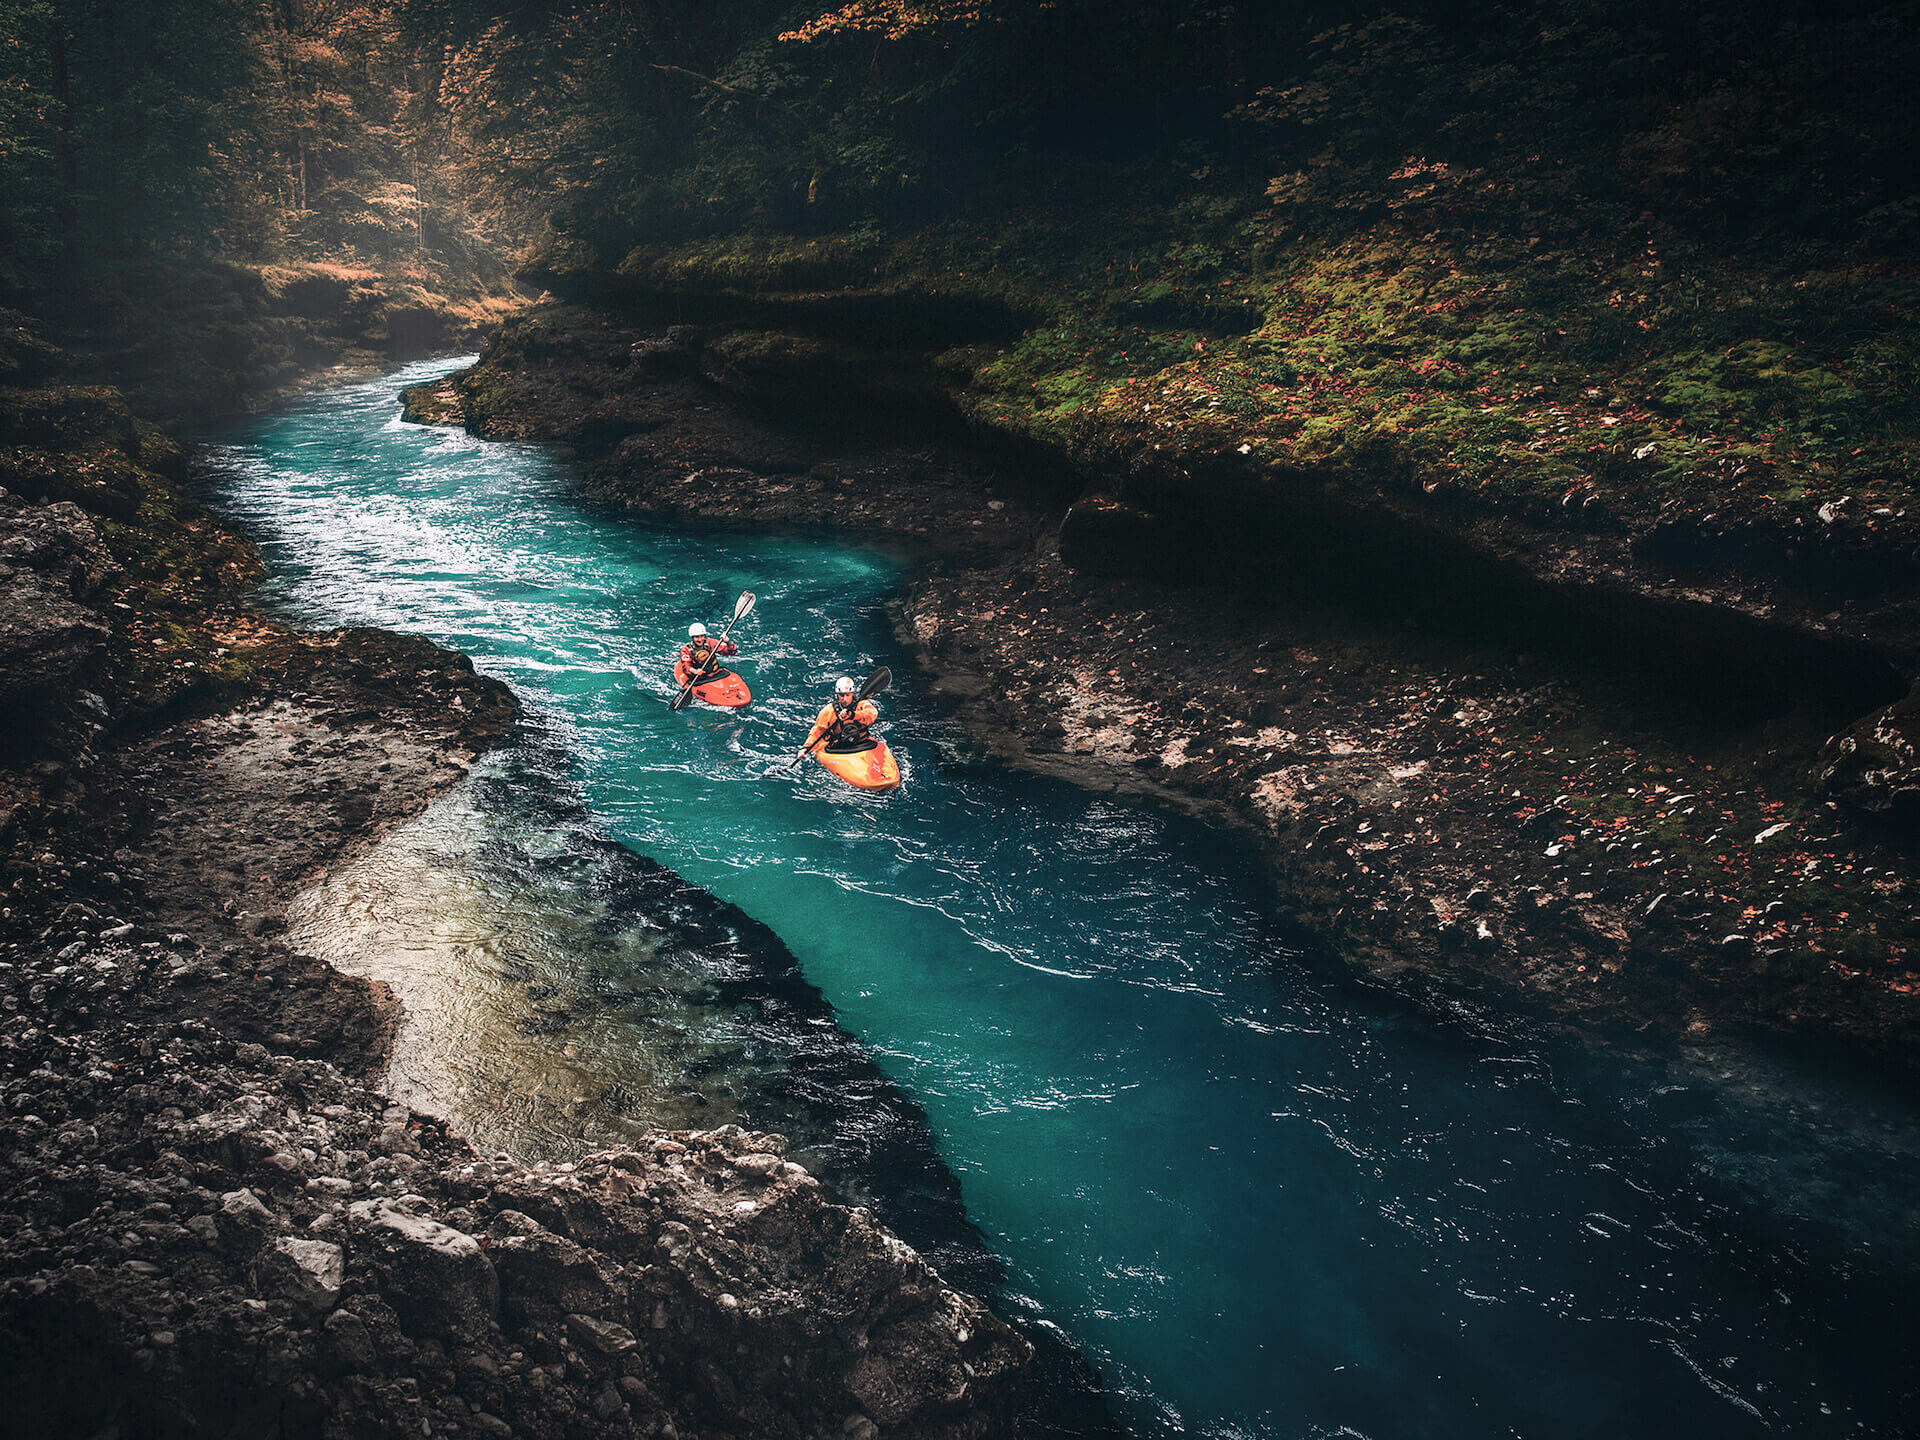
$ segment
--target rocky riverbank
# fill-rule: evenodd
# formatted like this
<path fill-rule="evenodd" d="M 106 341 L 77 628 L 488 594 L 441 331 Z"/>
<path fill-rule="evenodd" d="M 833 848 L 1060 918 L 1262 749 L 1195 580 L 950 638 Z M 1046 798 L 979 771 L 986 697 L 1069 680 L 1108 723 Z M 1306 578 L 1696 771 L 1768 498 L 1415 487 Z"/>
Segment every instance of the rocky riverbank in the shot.
<path fill-rule="evenodd" d="M 1292 585 L 1279 572 L 1209 588 L 1195 553 L 1053 457 L 1024 445 L 981 452 L 926 440 L 942 411 L 916 392 L 927 371 L 816 341 L 781 345 L 729 322 L 665 331 L 591 308 L 542 308 L 513 323 L 479 366 L 440 393 L 477 433 L 564 441 L 583 459 L 582 493 L 644 521 L 840 531 L 916 553 L 927 561 L 898 606 L 900 632 L 987 746 L 1018 764 L 1188 807 L 1249 829 L 1273 862 L 1279 902 L 1327 952 L 1408 989 L 1469 987 L 1581 1021 L 1677 1031 L 1748 1027 L 1910 1065 L 1920 1033 L 1920 944 L 1908 842 L 1843 791 L 1874 769 L 1882 799 L 1898 788 L 1899 726 L 1869 719 L 1864 742 L 1846 724 L 1900 683 L 1897 667 L 1840 635 L 1824 646 L 1815 625 L 1775 641 L 1775 658 L 1801 646 L 1820 680 L 1786 701 L 1756 668 L 1755 611 L 1720 614 L 1711 586 L 1691 591 L 1692 629 L 1625 645 L 1598 645 L 1607 608 L 1573 570 L 1488 581 L 1487 555 L 1460 539 L 1464 593 L 1449 608 L 1339 580 L 1357 533 L 1342 525 Z M 1382 515 L 1387 554 L 1414 556 L 1403 521 Z M 1249 517 L 1222 501 L 1209 523 L 1229 535 Z M 1312 557 L 1312 530 L 1300 529 L 1286 553 Z M 1434 572 L 1446 534 L 1421 537 Z"/>
<path fill-rule="evenodd" d="M 1006 1431 L 1030 1346 L 862 1212 L 836 1201 L 769 1136 L 739 1129 L 666 1135 L 557 1166 L 485 1158 L 441 1123 L 392 1103 L 375 1088 L 398 1017 L 385 987 L 344 977 L 280 940 L 292 892 L 453 785 L 514 723 L 512 696 L 457 655 L 380 631 L 299 635 L 248 613 L 241 602 L 256 559 L 180 494 L 179 452 L 106 391 L 42 385 L 0 392 L 9 490 L 0 499 L 0 1116 L 0 1368 L 10 1396 L 0 1435 L 177 1435 L 258 1431 L 288 1435 L 982 1435 Z"/>

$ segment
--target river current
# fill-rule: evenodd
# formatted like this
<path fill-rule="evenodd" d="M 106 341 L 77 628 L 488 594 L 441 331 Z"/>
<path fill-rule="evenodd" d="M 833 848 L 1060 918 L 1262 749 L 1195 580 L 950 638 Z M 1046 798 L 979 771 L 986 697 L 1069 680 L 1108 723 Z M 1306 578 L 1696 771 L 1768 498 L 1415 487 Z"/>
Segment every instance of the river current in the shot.
<path fill-rule="evenodd" d="M 457 367 L 444 361 L 324 391 L 208 438 L 205 470 L 212 503 L 257 540 L 270 566 L 264 603 L 303 626 L 374 625 L 428 635 L 515 687 L 530 724 L 465 787 L 302 900 L 295 942 L 394 983 L 412 1016 L 391 1080 L 418 1107 L 447 1113 L 488 1148 L 562 1159 L 654 1124 L 771 1123 L 758 1099 L 783 1057 L 737 1021 L 726 988 L 673 949 L 673 915 L 638 923 L 609 900 L 605 851 L 639 851 L 771 929 L 871 1062 L 912 1099 L 1000 1270 L 999 1306 L 1072 1342 L 1099 1374 L 1121 1427 L 1142 1437 L 1843 1436 L 1898 1433 L 1920 1416 L 1913 1287 L 1920 1274 L 1920 1117 L 1909 1103 L 1776 1057 L 1724 1047 L 1654 1054 L 1584 1048 L 1468 1008 L 1436 1017 L 1329 974 L 1283 944 L 1245 848 L 1202 828 L 972 759 L 964 736 L 922 699 L 884 611 L 900 572 L 884 555 L 828 541 L 645 530 L 578 507 L 550 453 L 402 423 L 395 391 Z M 890 796 L 855 793 L 813 764 L 782 770 L 835 677 L 884 664 L 894 669 L 881 726 L 907 776 Z M 718 630 L 743 589 L 760 601 L 735 634 L 755 703 L 744 712 L 669 708 L 671 658 L 693 619 Z M 582 850 L 567 828 L 593 830 L 603 851 Z"/>

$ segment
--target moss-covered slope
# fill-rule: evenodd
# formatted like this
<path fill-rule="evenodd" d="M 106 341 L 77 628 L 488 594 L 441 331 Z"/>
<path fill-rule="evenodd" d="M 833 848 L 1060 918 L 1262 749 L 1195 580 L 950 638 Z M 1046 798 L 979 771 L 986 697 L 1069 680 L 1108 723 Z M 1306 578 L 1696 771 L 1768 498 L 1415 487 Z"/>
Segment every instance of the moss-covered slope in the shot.
<path fill-rule="evenodd" d="M 1193 518 L 1225 509 L 1267 535 L 1337 524 L 1442 534 L 1554 587 L 1597 585 L 1625 596 L 1677 587 L 1769 626 L 1835 631 L 1920 672 L 1920 632 L 1904 610 L 1919 583 L 1920 237 L 1907 76 L 1920 56 L 1920 11 L 1911 5 L 1805 14 L 1786 2 L 1656 12 L 1628 3 L 1342 5 L 1314 23 L 1259 5 L 1169 26 L 1127 0 L 1005 4 L 916 12 L 875 42 L 861 78 L 848 71 L 859 5 L 741 56 L 729 85 L 820 76 L 793 116 L 820 116 L 809 202 L 670 237 L 613 173 L 567 194 L 522 272 L 555 293 L 735 331 L 730 380 L 798 404 L 943 402 L 987 434 L 1035 448 L 1082 472 L 1089 495 L 1119 502 L 1079 553 L 1089 565 L 1155 552 L 1245 579 L 1267 561 L 1258 548 L 1194 560 Z M 858 132 L 941 168 L 909 200 L 833 154 Z M 1054 56 L 1050 93 L 1019 47 L 1066 28 L 1085 46 Z M 1111 38 L 1138 33 L 1165 48 L 1114 58 Z M 1158 120 L 1123 113 L 1119 96 L 1150 94 Z M 717 127 L 706 143 L 755 144 Z"/>

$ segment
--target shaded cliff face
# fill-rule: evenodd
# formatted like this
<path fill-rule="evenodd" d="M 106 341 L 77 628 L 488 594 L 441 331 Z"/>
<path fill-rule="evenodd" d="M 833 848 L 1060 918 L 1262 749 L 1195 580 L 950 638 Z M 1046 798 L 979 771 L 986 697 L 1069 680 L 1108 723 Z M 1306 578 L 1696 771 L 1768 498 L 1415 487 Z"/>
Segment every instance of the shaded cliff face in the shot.
<path fill-rule="evenodd" d="M 789 166 L 817 170 L 803 205 L 765 178 L 740 176 L 741 205 L 765 202 L 751 224 L 633 213 L 627 186 L 666 191 L 700 168 L 582 180 L 557 205 L 525 268 L 557 293 L 672 304 L 661 316 L 702 322 L 726 299 L 756 302 L 766 328 L 945 353 L 944 370 L 966 372 L 968 412 L 984 423 L 1070 450 L 1081 428 L 1101 437 L 1084 458 L 1125 499 L 1164 514 L 1193 461 L 1232 454 L 1255 483 L 1299 473 L 1447 498 L 1478 510 L 1626 537 L 1661 560 L 1860 574 L 1910 552 L 1915 240 L 1904 84 L 1920 43 L 1907 14 L 1711 5 L 1655 17 L 1639 6 L 1349 5 L 1311 22 L 1266 5 L 1169 15 L 1123 0 L 1040 7 L 1006 1 L 965 12 L 854 5 L 800 31 L 742 46 L 730 83 L 759 94 L 774 76 L 815 79 L 796 115 L 841 127 Z M 838 154 L 856 135 L 873 150 L 917 160 L 891 193 L 874 171 Z M 754 149 L 710 113 L 695 150 Z M 1125 118 L 1126 98 L 1144 90 L 1153 106 Z M 872 63 L 847 75 L 860 45 Z"/>
<path fill-rule="evenodd" d="M 1282 280 L 1263 278 L 1255 249 L 1230 255 L 1235 277 L 1189 285 L 1243 291 L 1254 325 L 1237 334 L 1211 330 L 1174 306 L 1115 329 L 1116 298 L 1075 290 L 1076 281 L 1138 255 L 1101 246 L 1097 221 L 1058 230 L 1061 250 L 1024 264 L 1016 239 L 989 226 L 925 232 L 865 251 L 868 274 L 849 284 L 856 256 L 832 238 L 627 257 L 619 272 L 543 270 L 546 284 L 645 319 L 704 316 L 702 363 L 709 377 L 742 395 L 815 416 L 907 412 L 974 433 L 1071 479 L 1079 500 L 1061 532 L 1063 554 L 1083 571 L 1203 583 L 1251 597 L 1304 589 L 1389 614 L 1419 611 L 1460 629 L 1499 629 L 1532 648 L 1603 650 L 1686 671 L 1689 657 L 1717 656 L 1707 685 L 1753 713 L 1781 713 L 1812 702 L 1861 713 L 1899 697 L 1920 667 L 1920 576 L 1897 385 L 1880 394 L 1881 418 L 1850 426 L 1839 414 L 1799 417 L 1834 434 L 1817 446 L 1754 414 L 1664 412 L 1647 395 L 1677 351 L 1642 359 L 1639 374 L 1571 359 L 1516 331 L 1504 282 L 1466 278 L 1451 256 L 1417 258 L 1432 238 L 1385 226 L 1366 255 L 1308 242 L 1287 256 Z M 986 330 L 938 310 L 948 288 L 973 291 L 981 269 L 1031 287 L 1025 308 L 1002 307 Z M 1884 345 L 1911 346 L 1917 331 L 1891 286 L 1875 309 Z M 1441 292 L 1442 336 L 1412 298 Z M 1529 323 L 1552 326 L 1569 316 L 1546 306 Z"/>

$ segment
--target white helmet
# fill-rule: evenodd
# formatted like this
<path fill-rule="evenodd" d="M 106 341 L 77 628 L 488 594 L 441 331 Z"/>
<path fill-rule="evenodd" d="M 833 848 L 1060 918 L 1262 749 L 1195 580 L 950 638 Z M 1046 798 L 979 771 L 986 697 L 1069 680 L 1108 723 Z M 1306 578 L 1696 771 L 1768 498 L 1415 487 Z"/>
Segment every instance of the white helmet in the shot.
<path fill-rule="evenodd" d="M 846 676 L 842 676 L 837 679 L 834 686 L 835 696 L 850 696 L 855 693 L 857 688 L 853 678 Z"/>
<path fill-rule="evenodd" d="M 695 622 L 688 626 L 688 634 L 690 638 L 701 638 L 707 636 L 707 630 L 703 623 Z"/>

